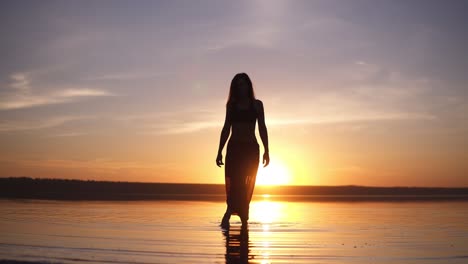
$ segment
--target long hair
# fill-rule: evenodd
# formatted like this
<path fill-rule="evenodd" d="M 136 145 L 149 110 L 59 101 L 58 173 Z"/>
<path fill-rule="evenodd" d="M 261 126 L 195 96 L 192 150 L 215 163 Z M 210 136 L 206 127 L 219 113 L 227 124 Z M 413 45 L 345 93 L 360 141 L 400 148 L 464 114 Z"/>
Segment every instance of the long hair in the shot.
<path fill-rule="evenodd" d="M 248 95 L 247 95 L 250 100 L 253 101 L 255 100 L 255 95 L 252 82 L 248 75 L 246 73 L 242 72 L 243 73 L 237 73 L 234 77 L 231 82 L 229 94 L 228 99 L 226 103 L 226 107 L 227 106 L 237 101 L 241 98 L 242 95 L 240 95 L 237 85 L 238 80 L 243 79 L 247 82 L 248 86 Z"/>

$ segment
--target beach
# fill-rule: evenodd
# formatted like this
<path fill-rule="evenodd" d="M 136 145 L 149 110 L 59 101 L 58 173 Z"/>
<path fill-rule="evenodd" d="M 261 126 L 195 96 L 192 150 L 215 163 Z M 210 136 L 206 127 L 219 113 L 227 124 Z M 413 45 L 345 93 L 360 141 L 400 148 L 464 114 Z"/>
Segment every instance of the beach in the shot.
<path fill-rule="evenodd" d="M 264 196 L 255 198 L 251 204 L 249 226 L 242 230 L 238 216 L 232 216 L 230 229 L 227 233 L 219 227 L 221 217 L 225 209 L 225 203 L 218 201 L 72 201 L 21 199 L 0 199 L 0 259 L 40 262 L 75 263 L 300 263 L 466 263 L 468 259 L 468 203 L 463 201 L 421 202 L 344 202 L 278 201 Z"/>

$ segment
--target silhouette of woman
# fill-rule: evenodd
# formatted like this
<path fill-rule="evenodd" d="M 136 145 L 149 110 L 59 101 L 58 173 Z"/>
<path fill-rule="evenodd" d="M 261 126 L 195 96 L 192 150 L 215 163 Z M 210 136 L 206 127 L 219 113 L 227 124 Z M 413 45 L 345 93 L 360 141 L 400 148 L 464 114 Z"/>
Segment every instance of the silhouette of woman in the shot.
<path fill-rule="evenodd" d="M 239 73 L 234 76 L 231 82 L 228 100 L 226 104 L 226 115 L 224 125 L 221 132 L 219 147 L 216 162 L 219 167 L 224 164 L 222 161 L 222 151 L 232 129 L 231 136 L 227 145 L 225 164 L 225 187 L 227 208 L 220 225 L 224 228 L 229 227 L 229 220 L 231 215 L 238 215 L 242 222 L 242 226 L 246 225 L 249 218 L 249 206 L 253 193 L 259 162 L 259 146 L 255 134 L 255 127 L 257 119 L 259 126 L 259 133 L 263 143 L 264 149 L 263 162 L 265 167 L 269 164 L 270 160 L 269 156 L 268 139 L 267 129 L 265 123 L 263 102 L 255 97 L 252 83 L 249 77 L 246 73 Z"/>

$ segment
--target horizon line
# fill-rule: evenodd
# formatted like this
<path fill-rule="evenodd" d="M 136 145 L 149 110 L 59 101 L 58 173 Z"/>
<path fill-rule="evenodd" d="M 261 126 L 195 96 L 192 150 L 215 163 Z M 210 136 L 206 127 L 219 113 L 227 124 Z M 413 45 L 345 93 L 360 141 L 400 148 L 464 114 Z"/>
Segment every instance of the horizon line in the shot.
<path fill-rule="evenodd" d="M 184 185 L 224 185 L 224 183 L 201 183 L 179 182 L 157 182 L 135 181 L 104 180 L 88 179 L 66 178 L 52 178 L 42 177 L 20 176 L 0 176 L 0 179 L 20 179 L 43 180 L 58 180 L 81 181 L 85 182 L 90 181 L 97 182 L 120 183 L 127 183 L 150 184 L 161 184 Z M 409 186 L 411 185 L 405 186 L 401 185 L 383 186 L 359 185 L 354 184 L 332 185 L 306 185 L 284 184 L 279 184 L 277 185 L 256 185 L 256 187 L 268 187 L 272 188 L 277 187 L 351 187 L 374 188 L 424 188 L 431 189 L 429 188 L 449 189 L 460 188 L 464 189 L 468 189 L 468 186 L 451 186 L 453 187 L 445 186 Z"/>

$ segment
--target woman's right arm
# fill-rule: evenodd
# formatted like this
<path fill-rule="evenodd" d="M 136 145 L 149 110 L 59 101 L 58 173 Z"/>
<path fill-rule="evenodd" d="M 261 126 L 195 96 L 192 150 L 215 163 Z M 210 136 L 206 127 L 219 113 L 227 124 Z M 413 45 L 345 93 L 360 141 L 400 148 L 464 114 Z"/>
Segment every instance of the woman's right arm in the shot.
<path fill-rule="evenodd" d="M 230 111 L 231 113 L 231 109 L 227 104 L 226 109 L 226 113 L 225 120 L 221 133 L 218 151 L 218 155 L 220 155 L 229 136 L 231 128 L 231 118 Z"/>

